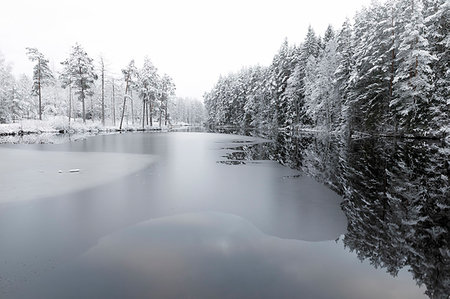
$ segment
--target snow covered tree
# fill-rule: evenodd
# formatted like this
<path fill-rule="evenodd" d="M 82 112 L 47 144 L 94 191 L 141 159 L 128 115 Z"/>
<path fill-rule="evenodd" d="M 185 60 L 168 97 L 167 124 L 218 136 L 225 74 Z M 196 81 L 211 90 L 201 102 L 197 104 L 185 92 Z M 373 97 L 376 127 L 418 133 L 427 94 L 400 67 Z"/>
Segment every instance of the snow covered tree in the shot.
<path fill-rule="evenodd" d="M 395 74 L 394 85 L 394 98 L 391 100 L 390 105 L 395 113 L 399 128 L 407 133 L 411 133 L 417 130 L 423 131 L 430 120 L 430 110 L 429 99 L 430 93 L 433 89 L 432 82 L 432 71 L 430 67 L 431 62 L 435 59 L 428 50 L 428 42 L 425 37 L 424 32 L 424 22 L 422 14 L 420 2 L 416 0 L 400 0 L 397 5 L 400 13 L 398 24 L 403 30 L 399 37 L 399 48 L 396 57 L 396 62 L 397 66 Z"/>
<path fill-rule="evenodd" d="M 77 43 L 72 49 L 69 58 L 60 63 L 65 67 L 61 75 L 62 87 L 65 88 L 70 85 L 75 94 L 77 95 L 82 104 L 82 115 L 83 121 L 85 124 L 86 118 L 85 100 L 87 96 L 92 96 L 94 84 L 97 79 L 97 76 L 94 70 L 93 59 L 89 57 L 82 47 Z"/>
<path fill-rule="evenodd" d="M 175 92 L 176 88 L 172 78 L 166 74 L 164 74 L 161 79 L 160 90 L 160 103 L 159 124 L 160 128 L 162 124 L 162 116 L 164 113 L 164 125 L 168 126 L 168 111 L 169 101 L 175 94 Z"/>
<path fill-rule="evenodd" d="M 101 113 L 102 125 L 105 126 L 105 67 L 104 58 L 102 57 L 100 57 L 100 64 L 101 82 Z"/>
<path fill-rule="evenodd" d="M 39 120 L 42 120 L 42 87 L 53 84 L 54 80 L 54 77 L 48 65 L 49 61 L 44 57 L 44 55 L 35 48 L 26 48 L 28 57 L 31 61 L 36 63 L 33 69 L 33 94 L 38 96 L 38 101 L 39 109 L 38 107 L 39 115 Z"/>
<path fill-rule="evenodd" d="M 33 84 L 32 80 L 26 75 L 19 76 L 16 86 L 17 86 L 16 91 L 20 100 L 20 105 L 22 113 L 21 116 L 29 119 L 37 117 L 37 106 L 31 92 Z"/>
<path fill-rule="evenodd" d="M 145 58 L 144 63 L 142 68 L 138 71 L 136 84 L 138 90 L 139 96 L 142 100 L 142 128 L 144 128 L 145 122 L 146 120 L 148 124 L 152 125 L 153 119 L 153 106 L 158 92 L 159 76 L 157 73 L 157 68 L 153 64 L 149 58 Z"/>
<path fill-rule="evenodd" d="M 6 123 L 12 121 L 11 105 L 13 98 L 13 89 L 15 85 L 14 78 L 11 72 L 11 66 L 7 63 L 6 63 L 5 59 L 0 52 L 0 123 Z"/>
<path fill-rule="evenodd" d="M 349 122 L 350 115 L 351 115 L 349 99 L 349 93 L 351 85 L 351 81 L 350 81 L 354 63 L 353 62 L 353 31 L 349 19 L 346 19 L 337 37 L 338 66 L 335 73 L 336 79 L 336 86 L 341 106 L 341 113 L 340 118 L 338 121 L 338 125 L 339 129 L 349 133 L 350 129 Z"/>
<path fill-rule="evenodd" d="M 289 100 L 285 92 L 287 87 L 289 78 L 294 71 L 296 62 L 295 49 L 289 45 L 287 39 L 286 39 L 277 53 L 274 58 L 271 66 L 272 78 L 272 93 L 273 95 L 272 104 L 274 108 L 273 122 L 279 127 L 283 127 L 290 126 L 293 121 L 293 108 L 289 104 Z"/>
<path fill-rule="evenodd" d="M 355 42 L 353 59 L 354 63 L 354 68 L 351 78 L 352 88 L 350 94 L 350 126 L 366 132 L 377 133 L 384 131 L 391 125 L 391 114 L 389 110 L 389 103 L 392 99 L 390 92 L 392 60 L 392 49 L 396 46 L 393 42 L 392 37 L 392 9 L 388 6 L 373 2 L 372 6 L 358 14 L 355 20 L 354 35 Z"/>
<path fill-rule="evenodd" d="M 443 132 L 450 135 L 450 37 L 449 33 L 450 29 L 450 5 L 449 1 L 443 0 L 423 0 L 423 13 L 425 28 L 425 33 L 429 46 L 428 48 L 430 53 L 435 59 L 431 62 L 430 66 L 433 73 L 432 82 L 433 90 L 430 97 L 430 126 L 436 130 L 448 130 Z"/>
<path fill-rule="evenodd" d="M 123 76 L 124 74 L 125 86 L 125 91 L 122 110 L 121 119 L 119 129 L 120 131 L 122 128 L 123 120 L 125 112 L 126 106 L 126 101 L 127 97 L 130 97 L 129 92 L 130 87 L 131 87 L 135 84 L 134 81 L 137 75 L 137 68 L 135 67 L 134 60 L 131 60 L 131 61 L 127 67 L 128 68 L 122 69 Z"/>

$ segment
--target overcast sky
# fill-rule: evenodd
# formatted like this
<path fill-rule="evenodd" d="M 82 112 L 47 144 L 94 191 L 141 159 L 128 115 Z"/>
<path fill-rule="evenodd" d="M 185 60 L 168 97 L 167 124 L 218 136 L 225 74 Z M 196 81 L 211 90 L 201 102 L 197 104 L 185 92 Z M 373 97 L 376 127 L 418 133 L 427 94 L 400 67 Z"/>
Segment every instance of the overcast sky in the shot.
<path fill-rule="evenodd" d="M 258 64 L 268 65 L 286 36 L 291 43 L 297 44 L 303 40 L 310 23 L 321 36 L 330 22 L 337 29 L 347 17 L 352 18 L 355 12 L 363 6 L 369 4 L 370 0 L 339 1 L 335 0 L 311 0 L 307 1 L 279 0 L 274 1 L 240 0 L 215 1 L 211 0 L 166 0 L 162 1 L 128 0 L 117 1 L 75 0 L 71 1 L 59 0 L 5 0 L 2 4 L 0 19 L 0 49 L 7 61 L 12 63 L 14 74 L 31 73 L 31 64 L 25 56 L 25 47 L 36 47 L 48 57 L 57 69 L 61 68 L 58 63 L 67 57 L 72 45 L 78 41 L 95 61 L 101 53 L 105 58 L 111 71 L 119 75 L 122 68 L 133 58 L 140 67 L 145 55 L 149 57 L 161 73 L 166 73 L 175 79 L 178 96 L 201 98 L 204 92 L 211 88 L 220 75 L 239 70 L 242 66 Z"/>

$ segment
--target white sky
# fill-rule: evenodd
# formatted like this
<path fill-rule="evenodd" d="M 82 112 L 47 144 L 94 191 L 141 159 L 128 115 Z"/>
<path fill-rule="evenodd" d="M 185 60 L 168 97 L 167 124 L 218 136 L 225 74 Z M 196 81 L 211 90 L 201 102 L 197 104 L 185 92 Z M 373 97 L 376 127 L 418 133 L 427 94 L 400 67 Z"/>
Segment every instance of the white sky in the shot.
<path fill-rule="evenodd" d="M 12 63 L 14 74 L 31 73 L 32 64 L 28 60 L 25 54 L 25 47 L 37 47 L 59 69 L 59 62 L 67 57 L 72 45 L 78 41 L 95 61 L 102 52 L 109 65 L 110 70 L 117 74 L 133 58 L 140 67 L 145 56 L 149 57 L 161 73 L 168 73 L 176 83 L 178 96 L 195 97 L 201 99 L 203 93 L 211 88 L 221 74 L 239 70 L 243 66 L 258 64 L 268 65 L 286 36 L 290 43 L 297 44 L 303 40 L 310 23 L 321 36 L 330 22 L 337 30 L 347 16 L 351 19 L 356 11 L 369 4 L 370 0 L 353 0 L 349 1 L 335 0 L 275 0 L 271 1 L 259 0 L 230 0 L 226 1 L 200 0 L 165 0 L 157 1 L 135 0 L 118 1 L 88 0 L 2 0 L 0 16 L 0 49 L 7 61 Z"/>

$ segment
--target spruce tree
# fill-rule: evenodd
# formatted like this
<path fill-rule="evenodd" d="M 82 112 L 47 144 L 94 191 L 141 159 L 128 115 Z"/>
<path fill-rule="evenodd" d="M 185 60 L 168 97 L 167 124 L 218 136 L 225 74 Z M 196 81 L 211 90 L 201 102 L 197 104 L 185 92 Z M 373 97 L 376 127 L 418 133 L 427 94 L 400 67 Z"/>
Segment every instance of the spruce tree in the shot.
<path fill-rule="evenodd" d="M 44 55 L 35 48 L 26 48 L 28 57 L 31 61 L 36 63 L 33 69 L 33 84 L 32 93 L 38 96 L 38 108 L 39 120 L 42 120 L 42 87 L 50 85 L 54 83 L 54 78 L 52 73 L 48 65 L 49 61 L 44 57 Z"/>
<path fill-rule="evenodd" d="M 433 89 L 432 82 L 432 72 L 430 65 L 434 58 L 428 50 L 429 45 L 424 34 L 424 22 L 422 14 L 420 2 L 416 0 L 402 0 L 398 2 L 399 20 L 398 25 L 404 30 L 400 33 L 399 40 L 399 48 L 396 57 L 396 62 L 397 66 L 395 74 L 394 85 L 394 98 L 389 105 L 393 108 L 397 118 L 399 127 L 404 133 L 413 133 L 418 130 L 423 132 L 429 121 L 430 112 L 429 95 Z"/>
<path fill-rule="evenodd" d="M 72 48 L 69 58 L 60 63 L 65 67 L 61 75 L 62 87 L 65 88 L 69 85 L 77 96 L 78 94 L 78 98 L 82 103 L 82 115 L 84 124 L 86 120 L 85 102 L 86 96 L 92 96 L 94 91 L 94 83 L 97 79 L 97 75 L 94 71 L 93 59 L 89 57 L 82 47 L 77 43 Z"/>

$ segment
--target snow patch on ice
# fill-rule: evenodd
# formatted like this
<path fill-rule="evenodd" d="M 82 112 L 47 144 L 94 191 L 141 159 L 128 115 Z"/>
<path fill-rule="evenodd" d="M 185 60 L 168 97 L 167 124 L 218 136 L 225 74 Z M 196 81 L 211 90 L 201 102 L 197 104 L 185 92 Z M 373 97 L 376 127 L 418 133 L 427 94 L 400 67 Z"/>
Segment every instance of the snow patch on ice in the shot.
<path fill-rule="evenodd" d="M 104 184 L 136 172 L 146 167 L 156 160 L 156 156 L 132 154 L 110 153 L 56 152 L 24 150 L 5 148 L 0 148 L 0 203 L 35 199 L 66 194 Z"/>

